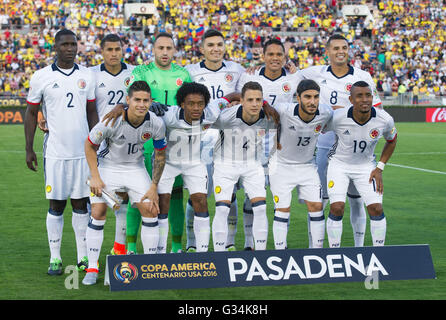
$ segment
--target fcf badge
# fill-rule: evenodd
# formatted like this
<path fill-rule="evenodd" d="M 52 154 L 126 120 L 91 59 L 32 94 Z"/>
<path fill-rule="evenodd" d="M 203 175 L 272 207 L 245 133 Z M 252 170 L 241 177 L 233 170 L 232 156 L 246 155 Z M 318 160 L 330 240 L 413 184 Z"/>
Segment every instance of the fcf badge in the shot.
<path fill-rule="evenodd" d="M 144 132 L 141 137 L 142 139 L 142 140 L 146 141 L 146 140 L 150 139 L 151 135 L 150 132 Z"/>
<path fill-rule="evenodd" d="M 321 131 L 322 127 L 320 124 L 316 126 L 314 130 L 315 133 L 319 133 Z"/>
<path fill-rule="evenodd" d="M 372 139 L 376 139 L 379 135 L 379 130 L 377 129 L 372 129 L 369 134 Z"/>
<path fill-rule="evenodd" d="M 86 86 L 86 81 L 83 79 L 79 79 L 78 82 L 78 86 L 80 89 L 84 89 Z"/>

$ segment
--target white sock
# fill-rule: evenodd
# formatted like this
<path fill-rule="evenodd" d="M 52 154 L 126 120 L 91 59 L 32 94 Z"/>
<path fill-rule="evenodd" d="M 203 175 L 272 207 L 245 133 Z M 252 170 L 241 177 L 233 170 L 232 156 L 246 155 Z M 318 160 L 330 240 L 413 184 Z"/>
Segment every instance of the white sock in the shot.
<path fill-rule="evenodd" d="M 123 203 L 120 208 L 120 209 L 115 211 L 116 222 L 115 229 L 115 242 L 121 244 L 125 245 L 126 241 L 126 220 L 127 204 Z"/>
<path fill-rule="evenodd" d="M 255 250 L 265 250 L 267 245 L 268 231 L 268 221 L 266 213 L 266 201 L 262 200 L 252 204 L 253 214 L 253 233 L 255 246 Z"/>
<path fill-rule="evenodd" d="M 363 202 L 362 198 L 352 197 L 347 197 L 350 205 L 350 219 L 353 231 L 355 247 L 360 247 L 364 246 L 364 240 L 366 228 L 367 220 L 367 216 L 365 208 Z"/>
<path fill-rule="evenodd" d="M 327 220 L 327 234 L 330 248 L 336 247 L 340 247 L 342 234 L 343 225 L 342 220 L 342 216 L 337 216 L 333 215 L 330 213 Z"/>
<path fill-rule="evenodd" d="M 168 236 L 169 228 L 168 218 L 168 214 L 160 214 L 159 213 L 158 218 L 159 238 L 157 248 L 157 253 L 166 253 L 167 247 Z"/>
<path fill-rule="evenodd" d="M 90 218 L 87 211 L 83 212 L 84 211 L 79 211 L 73 210 L 72 215 L 72 225 L 74 232 L 76 241 L 77 255 L 77 261 L 80 262 L 83 257 L 88 255 L 87 254 L 86 233 Z"/>
<path fill-rule="evenodd" d="M 88 269 L 98 269 L 98 262 L 103 241 L 104 235 L 104 227 L 106 220 L 98 220 L 91 218 L 87 228 L 86 235 L 86 239 L 88 262 Z"/>
<path fill-rule="evenodd" d="M 186 248 L 192 247 L 196 247 L 196 244 L 194 231 L 193 227 L 194 219 L 194 214 L 195 216 L 194 210 L 191 204 L 189 199 L 186 206 L 186 233 L 187 239 Z"/>
<path fill-rule="evenodd" d="M 245 199 L 243 209 L 244 234 L 245 236 L 245 243 L 244 247 L 246 248 L 250 248 L 254 249 L 254 245 L 253 228 L 253 212 L 252 208 L 251 203 L 247 195 L 245 195 Z"/>
<path fill-rule="evenodd" d="M 373 244 L 373 246 L 384 246 L 386 234 L 386 218 L 383 212 L 382 215 L 378 216 L 370 216 L 370 226 Z"/>
<path fill-rule="evenodd" d="M 212 224 L 212 233 L 214 250 L 215 252 L 222 251 L 226 251 L 226 241 L 228 237 L 228 217 L 230 210 L 230 205 L 226 203 L 222 202 L 216 202 L 216 206 L 214 218 Z"/>
<path fill-rule="evenodd" d="M 159 241 L 159 231 L 158 218 L 156 217 L 152 218 L 148 217 L 142 217 L 141 238 L 144 254 L 153 254 L 157 253 L 157 249 Z"/>
<path fill-rule="evenodd" d="M 195 213 L 194 222 L 194 228 L 196 243 L 196 248 L 197 252 L 206 252 L 208 251 L 210 236 L 210 225 L 209 212 L 203 213 Z"/>
<path fill-rule="evenodd" d="M 235 201 L 232 201 L 227 221 L 228 221 L 228 233 L 226 242 L 226 246 L 234 245 L 235 243 L 235 238 L 237 230 L 238 209 L 237 199 L 233 200 Z"/>
<path fill-rule="evenodd" d="M 276 210 L 275 211 L 275 212 L 273 224 L 273 233 L 275 249 L 278 250 L 285 249 L 287 245 L 288 222 L 289 220 L 290 213 L 288 212 L 284 212 Z"/>
<path fill-rule="evenodd" d="M 310 227 L 312 238 L 312 248 L 323 248 L 323 246 L 325 235 L 325 220 L 324 216 L 323 211 L 318 211 L 320 212 L 308 212 L 308 218 L 310 221 Z"/>
<path fill-rule="evenodd" d="M 46 223 L 50 253 L 50 260 L 57 258 L 58 259 L 62 260 L 61 258 L 60 251 L 62 238 L 64 221 L 63 216 L 63 212 L 57 212 L 50 209 L 47 214 Z"/>

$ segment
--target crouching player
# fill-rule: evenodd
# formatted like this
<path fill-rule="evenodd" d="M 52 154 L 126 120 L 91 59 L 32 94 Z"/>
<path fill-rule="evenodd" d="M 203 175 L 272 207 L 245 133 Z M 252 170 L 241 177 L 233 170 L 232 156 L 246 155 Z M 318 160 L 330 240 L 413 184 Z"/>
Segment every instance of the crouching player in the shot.
<path fill-rule="evenodd" d="M 92 207 L 91 218 L 86 235 L 87 248 L 89 263 L 86 275 L 82 282 L 85 285 L 96 284 L 98 272 L 97 265 L 104 235 L 103 230 L 106 219 L 107 206 L 102 196 L 103 188 L 109 192 L 126 192 L 133 207 L 139 208 L 142 218 L 141 238 L 145 254 L 156 253 L 159 239 L 158 216 L 159 211 L 157 186 L 165 165 L 165 149 L 167 144 L 165 138 L 165 126 L 163 120 L 148 110 L 152 101 L 150 88 L 145 81 L 136 81 L 128 88 L 128 95 L 126 99 L 129 106 L 124 115 L 118 120 L 114 126 L 106 126 L 101 121 L 92 129 L 85 143 L 85 152 L 91 175 L 90 184 L 91 191 L 94 195 L 90 196 Z M 143 153 L 143 145 L 149 138 L 153 139 L 155 151 L 152 180 L 145 169 Z M 96 148 L 105 140 L 106 140 L 108 152 L 103 152 L 97 160 Z"/>

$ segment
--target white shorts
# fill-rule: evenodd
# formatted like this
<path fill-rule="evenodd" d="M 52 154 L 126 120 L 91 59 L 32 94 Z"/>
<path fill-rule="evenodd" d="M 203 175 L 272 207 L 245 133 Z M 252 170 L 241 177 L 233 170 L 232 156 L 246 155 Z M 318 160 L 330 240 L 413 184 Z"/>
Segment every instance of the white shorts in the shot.
<path fill-rule="evenodd" d="M 158 194 L 171 194 L 175 178 L 179 175 L 181 175 L 184 183 L 184 187 L 188 189 L 190 195 L 191 194 L 200 193 L 207 194 L 207 172 L 206 165 L 201 163 L 195 164 L 184 164 L 186 163 L 178 164 L 166 163 L 158 186 Z"/>
<path fill-rule="evenodd" d="M 104 167 L 98 167 L 99 173 L 103 182 L 104 182 L 106 190 L 112 193 L 119 192 L 125 192 L 129 195 L 129 200 L 133 208 L 136 208 L 136 203 L 140 202 L 145 193 L 149 190 L 151 183 L 150 177 L 145 168 L 136 168 L 132 170 L 125 171 Z M 92 204 L 97 203 L 105 203 L 106 201 L 102 197 L 98 197 L 90 193 L 90 201 Z M 150 202 L 147 199 L 143 202 Z"/>
<path fill-rule="evenodd" d="M 276 208 L 286 208 L 290 207 L 292 198 L 292 190 L 297 187 L 299 202 L 303 203 L 304 201 L 317 202 L 321 202 L 321 185 L 316 166 L 315 164 L 281 164 L 270 164 L 270 168 L 274 166 L 274 171 L 272 170 L 269 178 L 270 182 L 270 189 L 273 195 L 274 204 Z"/>
<path fill-rule="evenodd" d="M 345 202 L 350 183 L 352 183 L 367 206 L 376 203 L 382 203 L 382 195 L 377 192 L 375 182 L 369 183 L 370 174 L 377 166 L 373 163 L 357 165 L 346 164 L 331 158 L 328 165 L 327 176 L 327 187 L 330 203 L 339 202 Z"/>
<path fill-rule="evenodd" d="M 214 173 L 213 177 L 215 201 L 231 200 L 234 191 L 234 187 L 239 180 L 245 192 L 248 196 L 251 199 L 259 197 L 266 197 L 264 167 L 260 164 L 252 164 L 248 165 L 244 164 L 238 165 L 230 165 L 218 163 L 214 165 Z"/>
<path fill-rule="evenodd" d="M 44 167 L 45 187 L 46 199 L 55 200 L 80 199 L 88 197 L 90 193 L 89 187 L 86 182 L 90 173 L 89 170 L 88 164 L 85 158 L 68 160 L 63 160 L 44 158 Z"/>

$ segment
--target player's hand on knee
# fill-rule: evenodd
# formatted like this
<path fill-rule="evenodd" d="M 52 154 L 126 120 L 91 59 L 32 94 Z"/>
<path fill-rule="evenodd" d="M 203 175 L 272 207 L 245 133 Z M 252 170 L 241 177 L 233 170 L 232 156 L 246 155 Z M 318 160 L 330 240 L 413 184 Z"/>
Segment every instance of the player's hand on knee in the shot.
<path fill-rule="evenodd" d="M 97 196 L 101 197 L 102 195 L 102 189 L 105 188 L 105 184 L 104 183 L 100 177 L 92 177 L 91 179 L 90 177 L 89 183 L 91 192 Z"/>
<path fill-rule="evenodd" d="M 47 122 L 45 118 L 42 118 L 38 123 L 38 128 L 45 133 L 48 133 L 49 131 L 47 127 Z"/>
<path fill-rule="evenodd" d="M 104 116 L 102 122 L 105 122 L 105 125 L 108 126 L 109 122 L 112 121 L 111 126 L 113 127 L 116 121 L 119 117 L 120 116 L 124 117 L 125 115 L 125 109 L 126 105 L 122 104 L 118 104 L 108 113 Z"/>
<path fill-rule="evenodd" d="M 159 212 L 159 198 L 156 185 L 154 184 L 152 184 L 148 191 L 145 194 L 141 199 L 141 203 L 142 202 L 147 199 L 148 200 L 150 200 L 150 206 L 154 206 L 156 211 Z"/>
<path fill-rule="evenodd" d="M 370 173 L 369 183 L 373 183 L 373 181 L 374 181 L 376 189 L 376 192 L 380 193 L 378 194 L 383 194 L 383 187 L 382 170 L 378 168 L 376 168 Z"/>

